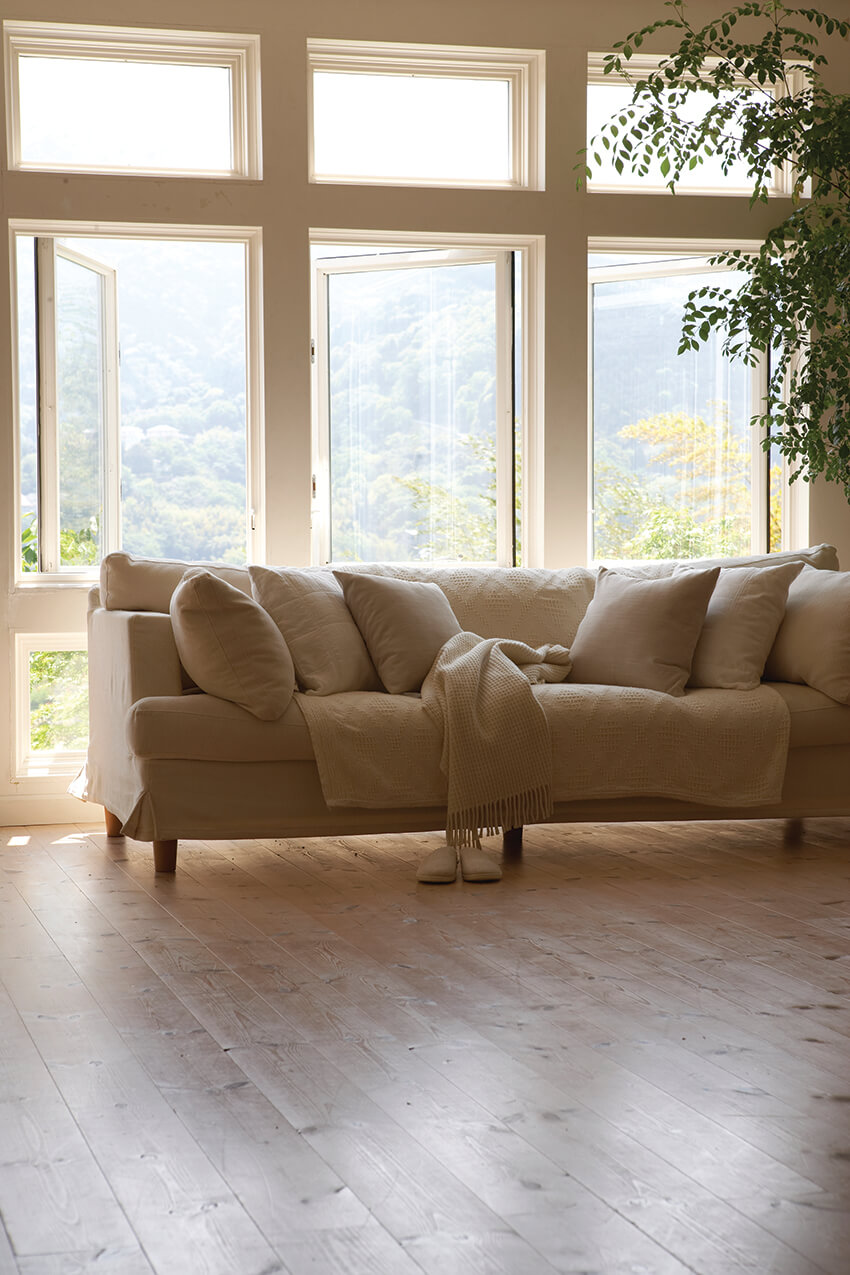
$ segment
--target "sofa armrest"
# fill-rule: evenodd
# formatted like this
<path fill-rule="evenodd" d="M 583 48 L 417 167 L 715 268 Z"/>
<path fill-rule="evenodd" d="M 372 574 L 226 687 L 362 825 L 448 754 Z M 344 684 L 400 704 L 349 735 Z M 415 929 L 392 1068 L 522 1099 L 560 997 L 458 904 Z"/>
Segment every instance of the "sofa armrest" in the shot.
<path fill-rule="evenodd" d="M 137 700 L 151 696 L 181 694 L 183 689 L 181 666 L 168 613 L 111 611 L 98 607 L 88 614 L 89 711 L 90 719 L 89 745 L 86 772 L 86 795 L 89 800 L 97 801 L 123 820 L 128 817 L 138 796 L 135 762 L 127 742 L 126 723 L 128 712 Z"/>

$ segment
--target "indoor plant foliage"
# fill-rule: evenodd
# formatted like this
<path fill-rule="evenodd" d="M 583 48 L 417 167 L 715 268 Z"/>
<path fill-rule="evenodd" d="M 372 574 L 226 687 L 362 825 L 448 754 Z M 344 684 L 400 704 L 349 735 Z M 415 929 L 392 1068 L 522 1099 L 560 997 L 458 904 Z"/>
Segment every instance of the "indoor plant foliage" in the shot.
<path fill-rule="evenodd" d="M 600 163 L 600 149 L 606 149 L 618 172 L 661 173 L 672 191 L 683 174 L 713 156 L 725 173 L 744 162 L 751 185 L 750 203 L 766 202 L 777 168 L 792 173 L 791 211 L 767 235 L 757 252 L 733 249 L 716 254 L 712 263 L 746 274 L 743 286 L 734 291 L 717 284 L 691 292 L 685 311 L 679 352 L 697 348 L 716 328 L 724 331 L 724 351 L 753 365 L 766 354 L 770 378 L 762 413 L 753 419 L 788 458 L 791 476 L 810 480 L 819 474 L 842 484 L 850 500 L 850 342 L 848 320 L 850 285 L 850 95 L 829 92 L 821 74 L 828 61 L 819 44 L 819 36 L 848 38 L 850 23 L 809 8 L 790 8 L 775 0 L 739 4 L 699 29 L 689 21 L 684 0 L 667 0 L 669 15 L 634 32 L 605 58 L 605 74 L 627 79 L 633 87 L 631 103 L 605 124 L 592 142 L 585 161 Z M 679 46 L 643 71 L 628 65 L 647 38 L 665 30 L 677 32 Z"/>

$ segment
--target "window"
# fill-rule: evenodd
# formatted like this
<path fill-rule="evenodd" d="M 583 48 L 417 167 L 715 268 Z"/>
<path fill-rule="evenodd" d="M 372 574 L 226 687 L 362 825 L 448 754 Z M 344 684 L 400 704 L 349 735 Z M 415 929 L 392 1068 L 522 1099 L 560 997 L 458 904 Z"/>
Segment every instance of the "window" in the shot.
<path fill-rule="evenodd" d="M 668 180 L 660 171 L 661 155 L 656 166 L 643 176 L 627 168 L 618 174 L 606 148 L 592 144 L 601 127 L 632 100 L 632 87 L 628 82 L 603 73 L 604 54 L 590 54 L 588 62 L 587 115 L 587 135 L 588 161 L 594 172 L 587 185 L 594 190 L 630 190 L 648 193 L 669 193 Z M 681 193 L 734 195 L 751 193 L 752 188 L 745 162 L 736 162 L 725 175 L 718 159 L 709 158 L 692 170 L 684 172 L 675 186 Z M 697 122 L 715 101 L 712 94 L 699 92 L 691 95 L 685 107 L 679 109 L 679 114 L 689 122 Z M 791 194 L 791 171 L 775 171 L 774 181 L 769 193 L 775 196 Z M 649 56 L 633 56 L 629 64 L 636 76 L 657 68 L 658 60 Z M 720 94 L 720 100 L 729 99 L 730 93 Z"/>
<path fill-rule="evenodd" d="M 704 256 L 642 253 L 590 254 L 591 355 L 592 527 L 593 558 L 615 560 L 739 555 L 781 548 L 782 475 L 774 456 L 767 457 L 750 422 L 765 388 L 764 367 L 752 369 L 724 357 L 716 334 L 697 352 L 677 353 L 682 313 L 687 296 L 712 270 Z M 725 281 L 733 288 L 741 276 L 726 273 Z"/>
<path fill-rule="evenodd" d="M 314 556 L 317 562 L 355 560 L 464 560 L 512 564 L 521 560 L 523 542 L 536 533 L 523 511 L 523 470 L 533 486 L 537 451 L 533 383 L 526 373 L 529 344 L 534 342 L 535 317 L 526 299 L 536 283 L 537 257 L 532 248 L 468 246 L 438 249 L 348 244 L 314 246 L 316 310 L 314 528 Z"/>
<path fill-rule="evenodd" d="M 308 50 L 311 78 L 311 180 L 318 181 L 543 188 L 542 101 L 544 54 L 532 51 L 404 46 L 309 40 Z"/>
<path fill-rule="evenodd" d="M 256 234 L 233 231 L 229 238 L 152 236 L 19 233 L 16 245 L 18 315 L 21 572 L 66 576 L 91 572 L 105 552 L 120 548 L 143 556 L 242 561 L 247 557 L 256 445 L 249 427 L 252 405 L 248 398 L 257 356 L 248 340 L 252 309 L 247 303 L 248 281 L 256 267 Z"/>
<path fill-rule="evenodd" d="M 4 35 L 7 81 L 8 155 L 11 168 L 260 177 L 259 103 L 259 37 L 38 23 L 4 22 Z"/>
<path fill-rule="evenodd" d="M 84 634 L 18 634 L 16 638 L 17 738 L 17 755 L 15 773 L 18 777 L 32 777 L 75 774 L 83 762 L 88 741 L 88 685 L 86 640 Z"/>

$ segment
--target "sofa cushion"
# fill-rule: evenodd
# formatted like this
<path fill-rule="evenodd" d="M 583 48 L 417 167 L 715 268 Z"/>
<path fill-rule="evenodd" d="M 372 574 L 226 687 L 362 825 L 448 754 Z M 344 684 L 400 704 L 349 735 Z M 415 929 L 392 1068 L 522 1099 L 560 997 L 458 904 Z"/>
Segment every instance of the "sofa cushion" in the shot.
<path fill-rule="evenodd" d="M 783 617 L 789 586 L 804 567 L 802 563 L 789 562 L 774 566 L 749 565 L 722 569 L 709 603 L 702 629 L 694 654 L 689 686 L 748 690 L 759 686 L 767 657 Z M 693 568 L 681 566 L 676 574 Z"/>
<path fill-rule="evenodd" d="M 646 688 L 681 697 L 689 676 L 694 653 L 708 604 L 721 569 L 694 570 L 658 579 L 642 578 L 600 567 L 596 591 L 570 650 L 573 666 L 569 681 Z"/>
<path fill-rule="evenodd" d="M 822 572 L 806 567 L 790 587 L 784 617 L 766 664 L 765 675 L 771 681 L 805 683 L 843 704 L 850 704 L 850 572 Z"/>
<path fill-rule="evenodd" d="M 803 684 L 781 683 L 766 683 L 783 698 L 789 710 L 791 727 L 789 744 L 790 748 L 850 746 L 850 706 L 840 704 L 823 693 Z"/>
<path fill-rule="evenodd" d="M 133 754 L 141 758 L 233 762 L 315 761 L 310 736 L 296 696 L 277 721 L 261 721 L 234 704 L 199 692 L 175 696 L 159 696 L 140 699 L 129 710 L 127 722 L 128 741 Z M 805 685 L 772 684 L 789 707 L 791 723 L 790 748 L 850 745 L 850 709 Z M 550 686 L 535 687 L 535 694 L 545 698 Z"/>
<path fill-rule="evenodd" d="M 418 563 L 412 564 L 347 564 L 337 564 L 338 569 L 347 573 L 437 583 L 445 594 L 462 630 L 471 631 L 485 638 L 504 637 L 522 641 L 535 648 L 549 644 L 570 646 L 594 592 L 597 571 L 584 567 L 561 569 Z"/>
<path fill-rule="evenodd" d="M 836 548 L 828 543 L 802 549 L 735 557 L 694 559 L 688 565 L 694 568 L 703 569 L 718 566 L 726 568 L 744 566 L 769 567 L 797 561 L 821 570 L 838 571 L 839 561 Z M 659 560 L 641 560 L 617 565 L 619 569 L 627 570 L 631 573 L 656 578 L 672 574 L 683 564 L 680 558 Z"/>
<path fill-rule="evenodd" d="M 346 604 L 342 590 L 331 572 L 251 566 L 249 570 L 254 598 L 265 608 L 283 635 L 293 658 L 298 685 L 307 692 L 324 695 L 348 691 L 381 690 L 381 684 L 360 632 Z"/>
<path fill-rule="evenodd" d="M 282 714 L 291 700 L 295 686 L 293 662 L 281 633 L 267 612 L 243 592 L 202 568 L 189 569 L 172 595 L 169 608 L 176 646 L 182 663 L 188 674 L 203 691 L 235 703 L 262 720 L 274 720 Z"/>
<path fill-rule="evenodd" d="M 295 697 L 278 720 L 261 721 L 235 704 L 203 693 L 191 693 L 178 696 L 159 696 L 140 699 L 129 710 L 126 727 L 129 746 L 137 757 L 147 758 L 245 763 L 269 761 L 310 761 L 315 760 L 308 729 Z M 232 782 L 239 783 L 239 776 L 235 774 Z"/>
<path fill-rule="evenodd" d="M 336 571 L 334 575 L 342 588 L 346 603 L 362 635 L 371 659 L 384 686 L 390 694 L 399 694 L 419 690 L 437 655 L 446 641 L 460 631 L 460 626 L 444 593 L 437 584 Z"/>
<path fill-rule="evenodd" d="M 103 557 L 100 570 L 100 598 L 102 606 L 110 610 L 126 610 L 168 612 L 171 596 L 187 571 L 194 567 L 202 567 L 250 596 L 251 587 L 247 569 L 219 564 L 196 563 L 173 560 L 136 558 L 125 552 L 114 552 Z"/>

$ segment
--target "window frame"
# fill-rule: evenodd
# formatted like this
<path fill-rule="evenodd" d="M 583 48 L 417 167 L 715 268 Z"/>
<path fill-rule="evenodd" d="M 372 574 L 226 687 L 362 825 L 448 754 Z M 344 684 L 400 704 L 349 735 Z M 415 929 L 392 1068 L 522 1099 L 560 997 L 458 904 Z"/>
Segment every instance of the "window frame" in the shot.
<path fill-rule="evenodd" d="M 618 182 L 587 179 L 587 189 L 589 193 L 668 195 L 674 194 L 663 181 L 656 182 L 638 181 L 632 173 L 623 174 L 623 180 Z M 738 185 L 728 183 L 723 185 L 677 185 L 675 193 L 680 196 L 736 197 L 752 194 L 752 184 Z M 604 63 L 609 54 L 589 51 L 587 63 L 587 85 L 630 85 L 624 77 L 604 74 Z M 794 181 L 793 163 L 787 162 L 774 170 L 773 179 L 768 189 L 768 198 L 788 198 L 793 191 Z M 657 69 L 663 60 L 663 55 L 634 54 L 627 65 L 638 75 L 649 73 Z M 799 64 L 789 64 L 787 70 L 792 90 L 796 91 L 802 82 L 803 74 Z M 773 85 L 775 99 L 784 96 L 784 85 Z M 718 59 L 709 59 L 707 65 L 715 64 Z M 740 85 L 747 83 L 744 77 L 740 77 Z M 587 136 L 585 145 L 591 140 Z"/>
<path fill-rule="evenodd" d="M 14 506 L 15 528 L 21 527 L 21 436 L 17 299 L 18 289 L 16 238 L 20 236 L 38 239 L 93 238 L 205 241 L 242 243 L 245 251 L 246 445 L 246 552 L 249 561 L 261 561 L 265 539 L 265 499 L 262 256 L 262 231 L 261 227 L 177 225 L 143 223 L 71 222 L 42 219 L 12 219 L 8 222 L 12 304 L 13 420 L 15 491 Z M 120 426 L 116 418 L 114 447 L 104 458 L 105 504 L 103 554 L 120 549 Z M 15 589 L 23 589 L 88 584 L 99 577 L 99 563 L 89 568 L 54 571 L 23 571 L 19 545 L 19 530 L 15 532 Z M 38 523 L 40 531 L 45 511 L 39 504 Z M 53 514 L 58 527 L 58 504 Z M 38 315 L 39 337 L 43 317 Z"/>
<path fill-rule="evenodd" d="M 31 654 L 38 652 L 71 651 L 87 651 L 87 634 L 83 632 L 43 632 L 39 633 L 15 631 L 13 651 L 13 685 L 15 689 L 14 725 L 12 747 L 12 778 L 14 782 L 47 780 L 76 775 L 86 760 L 86 750 L 57 750 L 38 752 L 30 748 L 31 728 L 29 696 L 30 692 L 29 660 Z"/>
<path fill-rule="evenodd" d="M 81 172 L 192 178 L 258 180 L 262 177 L 261 117 L 260 108 L 260 37 L 256 35 L 41 22 L 3 20 L 3 34 L 6 87 L 6 128 L 7 160 L 10 171 Z M 24 56 L 76 59 L 226 67 L 230 75 L 231 169 L 178 169 L 142 165 L 74 164 L 24 160 L 21 151 L 21 128 L 19 63 Z"/>
<path fill-rule="evenodd" d="M 120 545 L 120 468 L 117 297 L 117 271 L 61 244 L 53 236 L 37 236 L 35 240 L 37 259 L 37 290 L 38 444 L 38 574 L 65 577 L 73 572 L 61 568 L 60 533 L 61 492 L 59 466 L 57 323 L 55 275 L 57 258 L 64 258 L 98 274 L 101 312 L 103 316 L 102 355 L 104 424 L 103 435 L 103 464 L 100 476 L 103 498 L 103 544 L 105 552 Z"/>
<path fill-rule="evenodd" d="M 545 189 L 545 50 L 406 44 L 310 38 L 307 42 L 308 176 L 310 183 L 492 189 Z M 483 180 L 416 177 L 368 176 L 317 173 L 315 165 L 313 75 L 315 71 L 348 74 L 423 76 L 443 78 L 508 80 L 510 97 L 510 136 L 511 176 L 506 180 Z"/>
<path fill-rule="evenodd" d="M 590 238 L 588 242 L 588 253 L 657 253 L 659 260 L 649 263 L 588 268 L 587 402 L 588 406 L 587 486 L 588 516 L 587 529 L 588 561 L 590 565 L 614 563 L 614 559 L 596 558 L 594 551 L 594 524 L 595 504 L 594 461 L 593 289 L 595 283 L 627 279 L 669 277 L 673 263 L 682 262 L 680 273 L 718 275 L 732 273 L 704 262 L 698 265 L 688 264 L 695 258 L 706 258 L 727 248 L 757 251 L 760 244 L 750 241 L 719 242 L 658 239 L 612 239 Z M 749 553 L 768 554 L 768 536 L 770 489 L 770 457 L 763 447 L 766 431 L 750 427 L 750 486 L 752 505 Z M 768 375 L 768 359 L 762 354 L 756 365 L 750 369 L 750 400 L 754 407 L 765 398 Z M 789 529 L 794 512 L 786 466 L 782 463 L 782 550 L 789 548 Z M 630 559 L 615 560 L 627 565 Z"/>
<path fill-rule="evenodd" d="M 545 243 L 543 236 L 483 235 L 460 234 L 449 237 L 426 233 L 313 229 L 310 233 L 310 248 L 369 246 L 389 252 L 482 253 L 485 257 L 501 250 L 521 257 L 520 285 L 514 296 L 515 310 L 519 313 L 522 342 L 519 353 L 520 385 L 514 408 L 520 419 L 520 442 L 522 461 L 522 495 L 519 532 L 524 566 L 541 566 L 543 538 L 544 442 L 544 289 Z M 330 543 L 329 455 L 327 449 L 327 421 L 323 416 L 321 384 L 328 381 L 320 331 L 319 262 L 312 263 L 312 392 L 311 561 L 314 566 L 325 564 Z M 504 514 L 497 534 L 500 563 L 507 554 L 507 541 L 514 542 L 513 513 L 507 522 Z M 502 430 L 501 465 L 514 467 L 513 434 Z M 507 350 L 509 372 L 513 366 L 513 350 Z M 506 407 L 510 410 L 512 397 L 508 394 Z"/>

